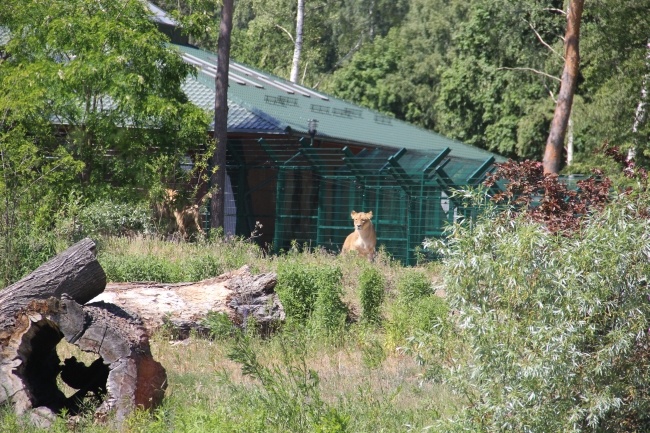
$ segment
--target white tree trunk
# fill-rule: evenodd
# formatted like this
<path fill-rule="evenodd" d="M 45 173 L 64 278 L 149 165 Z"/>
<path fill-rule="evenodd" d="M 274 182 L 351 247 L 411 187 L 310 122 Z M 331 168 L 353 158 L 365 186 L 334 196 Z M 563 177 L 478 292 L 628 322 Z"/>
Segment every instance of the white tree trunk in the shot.
<path fill-rule="evenodd" d="M 650 79 L 650 39 L 648 39 L 646 50 L 646 73 L 643 78 L 640 98 L 636 108 L 634 120 L 632 128 L 634 145 L 628 152 L 627 160 L 630 161 L 636 157 L 637 150 L 636 145 L 638 130 L 645 120 L 647 112 L 646 108 L 648 96 L 648 82 Z"/>
<path fill-rule="evenodd" d="M 290 77 L 290 81 L 297 84 L 299 72 L 299 67 L 301 54 L 303 41 L 303 33 L 304 11 L 304 4 L 305 0 L 298 0 L 297 14 L 296 21 L 296 35 L 294 47 L 294 52 Z"/>
<path fill-rule="evenodd" d="M 568 121 L 567 138 L 567 149 L 566 147 L 567 155 L 567 166 L 571 166 L 573 161 L 574 153 L 574 142 L 573 125 L 573 121 L 571 116 Z"/>

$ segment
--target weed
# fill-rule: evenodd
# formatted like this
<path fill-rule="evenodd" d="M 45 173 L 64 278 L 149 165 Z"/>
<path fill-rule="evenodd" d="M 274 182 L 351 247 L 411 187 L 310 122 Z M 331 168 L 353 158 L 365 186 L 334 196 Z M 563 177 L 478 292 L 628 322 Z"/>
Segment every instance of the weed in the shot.
<path fill-rule="evenodd" d="M 385 281 L 379 270 L 373 267 L 366 267 L 362 272 L 359 281 L 359 289 L 362 312 L 362 319 L 370 323 L 380 323 L 380 308 L 384 298 L 385 288 Z"/>

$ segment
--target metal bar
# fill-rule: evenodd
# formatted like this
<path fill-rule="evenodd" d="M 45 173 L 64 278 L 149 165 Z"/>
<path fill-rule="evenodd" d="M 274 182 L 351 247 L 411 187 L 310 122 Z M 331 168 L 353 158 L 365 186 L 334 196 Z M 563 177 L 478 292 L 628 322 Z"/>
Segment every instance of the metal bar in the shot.
<path fill-rule="evenodd" d="M 495 160 L 495 157 L 490 157 L 470 175 L 467 181 L 468 185 L 475 185 L 479 180 L 483 178 L 485 174 L 489 171 Z"/>
<path fill-rule="evenodd" d="M 232 72 L 229 72 L 229 77 L 232 77 L 236 79 L 244 82 L 244 84 L 247 83 L 252 85 L 257 88 L 264 89 L 264 86 L 259 83 L 255 82 L 251 80 L 236 74 Z"/>
<path fill-rule="evenodd" d="M 283 217 L 281 216 L 282 204 L 284 199 L 285 183 L 286 176 L 285 171 L 282 167 L 280 167 L 278 173 L 276 191 L 276 196 L 275 229 L 273 243 L 273 249 L 277 254 L 280 250 L 283 240 L 282 236 L 284 224 Z"/>
<path fill-rule="evenodd" d="M 270 79 L 265 78 L 258 76 L 257 79 L 266 83 L 270 85 L 286 92 L 290 94 L 294 94 L 295 92 L 293 89 L 280 83 L 277 83 Z"/>
<path fill-rule="evenodd" d="M 303 90 L 303 91 L 318 97 L 323 100 L 328 101 L 329 101 L 329 98 L 326 96 L 316 92 L 310 89 L 300 86 L 301 85 L 294 84 L 295 87 L 299 89 Z"/>
<path fill-rule="evenodd" d="M 448 147 L 443 149 L 440 154 L 435 157 L 431 162 L 424 167 L 423 171 L 423 175 L 429 178 L 435 170 L 436 166 L 438 166 L 442 161 L 452 150 Z"/>
<path fill-rule="evenodd" d="M 399 163 L 397 157 L 396 159 L 394 155 L 388 158 L 387 162 L 389 166 L 387 170 L 393 177 L 399 185 L 409 196 L 413 195 L 414 188 L 416 187 L 416 182 L 414 182 Z M 400 151 L 398 153 L 400 158 L 405 152 Z"/>
<path fill-rule="evenodd" d="M 393 158 L 395 162 L 397 162 L 405 155 L 407 151 L 406 148 L 401 148 L 401 149 L 397 151 L 394 155 L 391 156 L 387 159 Z M 390 165 L 388 162 L 379 170 L 380 172 L 390 167 Z"/>

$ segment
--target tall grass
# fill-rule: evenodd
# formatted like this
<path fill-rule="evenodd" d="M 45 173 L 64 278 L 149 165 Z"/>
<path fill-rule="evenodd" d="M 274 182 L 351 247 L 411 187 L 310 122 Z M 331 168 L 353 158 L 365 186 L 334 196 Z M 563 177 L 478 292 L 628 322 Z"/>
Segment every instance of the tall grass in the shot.
<path fill-rule="evenodd" d="M 157 238 L 132 238 L 112 237 L 99 240 L 98 260 L 106 272 L 109 281 L 118 282 L 150 281 L 172 283 L 178 282 L 197 281 L 217 276 L 225 272 L 247 265 L 251 266 L 253 272 L 259 272 L 265 268 L 262 250 L 251 243 L 238 239 L 228 239 L 204 240 L 193 243 L 164 241 Z"/>
<path fill-rule="evenodd" d="M 302 270 L 311 276 L 304 280 L 316 286 L 316 296 L 309 298 L 310 318 L 300 326 L 285 327 L 270 337 L 243 336 L 217 316 L 208 316 L 206 323 L 213 328 L 212 338 L 193 336 L 183 341 L 170 341 L 164 333 L 153 335 L 151 342 L 153 355 L 167 370 L 168 386 L 162 406 L 151 412 L 135 412 L 120 427 L 113 423 L 97 424 L 88 416 L 76 420 L 74 426 L 61 417 L 48 429 L 40 429 L 6 410 L 0 416 L 0 431 L 51 432 L 83 431 L 91 433 L 172 432 L 311 432 L 315 433 L 429 431 L 437 420 L 455 414 L 457 398 L 442 384 L 427 380 L 425 367 L 389 344 L 383 321 L 371 327 L 357 321 L 363 304 L 359 278 L 371 267 L 382 277 L 385 305 L 391 305 L 399 297 L 397 287 L 407 269 L 380 254 L 375 263 L 351 257 L 344 258 L 319 250 L 294 251 L 282 256 L 266 256 L 258 247 L 241 240 L 214 240 L 191 243 L 165 242 L 156 238 L 103 238 L 98 240 L 98 257 L 111 282 L 143 280 L 172 282 L 201 280 L 248 264 L 256 272 L 277 272 L 282 282 L 299 280 Z M 435 268 L 420 268 L 430 281 L 439 277 Z M 322 329 L 337 330 L 336 338 Z M 338 326 L 347 318 L 347 326 Z"/>

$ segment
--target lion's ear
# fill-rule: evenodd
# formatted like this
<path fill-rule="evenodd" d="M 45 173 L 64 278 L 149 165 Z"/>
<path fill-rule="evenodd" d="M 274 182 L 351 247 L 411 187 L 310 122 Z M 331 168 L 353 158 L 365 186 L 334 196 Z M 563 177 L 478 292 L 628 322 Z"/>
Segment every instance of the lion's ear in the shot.
<path fill-rule="evenodd" d="M 351 215 L 351 216 L 354 220 L 356 213 L 357 215 L 356 211 L 352 210 Z"/>
<path fill-rule="evenodd" d="M 374 212 L 370 211 L 367 213 L 368 219 L 371 219 L 373 217 L 373 213 Z"/>

